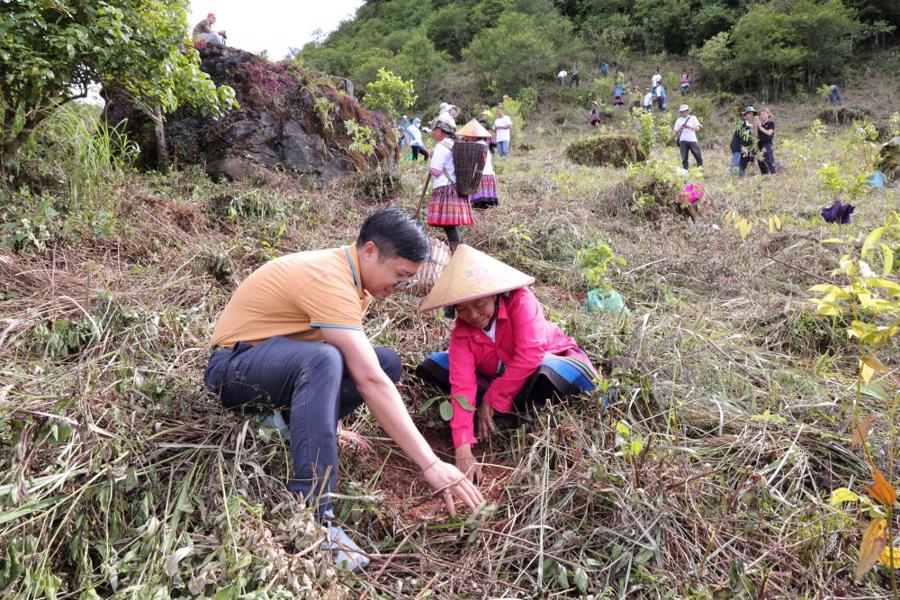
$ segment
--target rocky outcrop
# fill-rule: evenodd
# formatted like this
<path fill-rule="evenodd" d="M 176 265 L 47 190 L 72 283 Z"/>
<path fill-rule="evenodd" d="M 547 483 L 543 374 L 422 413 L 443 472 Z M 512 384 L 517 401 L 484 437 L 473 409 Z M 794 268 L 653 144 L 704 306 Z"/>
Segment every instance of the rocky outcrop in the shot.
<path fill-rule="evenodd" d="M 876 169 L 882 172 L 888 181 L 895 181 L 900 180 L 900 136 L 896 136 L 881 146 L 878 157 L 876 161 Z"/>
<path fill-rule="evenodd" d="M 272 63 L 243 50 L 211 45 L 201 50 L 201 68 L 218 85 L 229 85 L 234 89 L 240 106 L 217 121 L 183 108 L 167 117 L 165 132 L 169 154 L 175 165 L 202 164 L 212 178 L 223 177 L 234 180 L 252 179 L 263 182 L 275 171 L 326 180 L 396 162 L 398 144 L 389 120 L 382 114 L 365 109 L 352 96 L 352 85 L 349 81 L 306 71 L 291 63 Z M 143 148 L 142 157 L 156 157 L 152 123 L 120 95 L 106 89 L 107 106 L 104 112 L 108 121 L 116 124 L 127 118 L 128 133 Z M 355 142 L 343 124 L 349 119 L 371 130 L 373 151 L 369 157 L 350 146 Z"/>

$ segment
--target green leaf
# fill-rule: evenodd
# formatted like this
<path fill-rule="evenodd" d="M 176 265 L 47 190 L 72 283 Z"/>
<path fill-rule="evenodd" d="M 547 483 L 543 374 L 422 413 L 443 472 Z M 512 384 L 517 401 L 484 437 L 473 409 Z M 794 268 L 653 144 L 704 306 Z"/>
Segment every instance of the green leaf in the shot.
<path fill-rule="evenodd" d="M 884 227 L 879 227 L 869 233 L 864 242 L 860 253 L 863 258 L 873 249 L 876 243 L 878 243 L 884 233 L 885 229 Z"/>
<path fill-rule="evenodd" d="M 856 502 L 860 499 L 858 495 L 845 487 L 841 487 L 832 491 L 830 502 L 831 506 L 838 506 L 845 502 Z"/>
<path fill-rule="evenodd" d="M 459 404 L 463 409 L 469 412 L 474 412 L 475 408 L 471 405 L 467 397 L 458 393 L 454 398 Z"/>
<path fill-rule="evenodd" d="M 573 580 L 575 585 L 581 594 L 586 594 L 588 587 L 588 577 L 586 571 L 581 567 L 577 567 L 573 574 Z"/>
<path fill-rule="evenodd" d="M 786 419 L 779 415 L 771 413 L 768 409 L 761 414 L 757 415 L 750 416 L 752 421 L 763 422 L 770 422 L 778 424 L 786 423 Z"/>
<path fill-rule="evenodd" d="M 894 256 L 893 251 L 887 244 L 881 243 L 880 246 L 882 251 L 883 263 L 883 274 L 885 277 L 889 276 L 892 270 L 893 266 Z"/>
<path fill-rule="evenodd" d="M 446 400 L 440 404 L 439 409 L 440 415 L 443 420 L 448 422 L 452 419 L 454 412 L 454 408 L 452 404 L 449 400 Z"/>

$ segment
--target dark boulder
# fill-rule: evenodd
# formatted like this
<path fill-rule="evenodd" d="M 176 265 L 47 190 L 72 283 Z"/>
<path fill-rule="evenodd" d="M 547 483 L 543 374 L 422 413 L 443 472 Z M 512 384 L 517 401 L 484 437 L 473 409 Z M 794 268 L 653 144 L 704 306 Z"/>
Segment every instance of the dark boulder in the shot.
<path fill-rule="evenodd" d="M 272 63 L 243 50 L 210 45 L 201 51 L 201 68 L 216 84 L 232 86 L 240 106 L 218 120 L 205 117 L 190 109 L 181 109 L 167 116 L 165 130 L 168 153 L 176 167 L 191 164 L 203 164 L 212 178 L 267 180 L 272 171 L 308 176 L 324 180 L 395 163 L 397 158 L 397 142 L 391 123 L 385 115 L 365 109 L 352 96 L 352 82 L 307 71 L 292 63 Z M 116 125 L 126 119 L 127 132 L 140 145 L 147 166 L 154 167 L 148 160 L 156 156 L 154 132 L 150 120 L 114 90 L 104 90 L 107 101 L 105 116 L 108 122 Z M 369 157 L 350 147 L 354 141 L 343 124 L 348 119 L 365 126 L 372 132 L 374 150 Z"/>

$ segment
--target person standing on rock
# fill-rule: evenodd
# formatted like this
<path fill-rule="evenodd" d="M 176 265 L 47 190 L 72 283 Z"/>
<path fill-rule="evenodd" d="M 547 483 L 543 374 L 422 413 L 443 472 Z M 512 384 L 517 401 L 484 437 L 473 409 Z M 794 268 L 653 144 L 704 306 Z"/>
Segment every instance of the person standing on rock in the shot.
<path fill-rule="evenodd" d="M 301 497 L 327 528 L 328 538 L 320 548 L 336 552 L 335 562 L 355 572 L 365 567 L 369 560 L 340 527 L 334 524 L 333 500 L 338 470 L 338 422 L 365 403 L 383 429 L 414 463 L 430 487 L 443 494 L 448 510 L 455 515 L 454 497 L 473 509 L 485 501 L 479 491 L 456 467 L 439 459 L 414 424 L 395 385 L 404 371 L 398 354 L 389 348 L 373 346 L 363 330 L 363 318 L 373 297 L 385 299 L 418 273 L 431 248 L 422 227 L 407 213 L 394 206 L 378 210 L 365 220 L 354 243 L 337 248 L 288 254 L 263 264 L 239 285 L 218 319 L 210 343 L 212 351 L 204 377 L 206 388 L 218 397 L 225 408 L 239 411 L 276 410 L 288 415 L 293 473 L 287 488 Z"/>
<path fill-rule="evenodd" d="M 697 117 L 690 114 L 690 109 L 688 105 L 683 104 L 678 108 L 679 116 L 676 120 L 673 128 L 680 151 L 681 160 L 683 169 L 687 170 L 689 165 L 688 152 L 692 154 L 698 167 L 703 165 L 701 151 L 697 136 L 697 133 L 701 127 L 700 123 Z"/>
<path fill-rule="evenodd" d="M 756 121 L 755 126 L 757 133 L 757 148 L 761 154 L 758 158 L 758 164 L 761 174 L 777 174 L 777 168 L 774 155 L 775 120 L 771 118 L 772 114 L 770 108 L 764 108 L 759 112 L 759 117 Z"/>
<path fill-rule="evenodd" d="M 452 152 L 455 137 L 456 123 L 448 113 L 442 113 L 431 122 L 432 136 L 436 143 L 429 164 L 429 172 L 432 178 L 432 194 L 428 205 L 427 222 L 429 226 L 444 228 L 451 253 L 455 251 L 460 242 L 459 226 L 466 226 L 474 224 L 474 216 L 468 198 L 459 196 L 456 189 L 456 178 Z"/>
<path fill-rule="evenodd" d="M 223 45 L 226 34 L 225 30 L 217 31 L 212 30 L 212 26 L 216 23 L 216 14 L 209 12 L 207 17 L 196 24 L 192 33 L 192 40 L 195 42 L 213 43 Z"/>
<path fill-rule="evenodd" d="M 496 135 L 496 139 L 497 147 L 501 156 L 508 157 L 510 152 L 511 130 L 513 123 L 510 117 L 506 115 L 502 107 L 498 107 L 496 110 L 497 117 L 494 122 L 493 129 Z"/>

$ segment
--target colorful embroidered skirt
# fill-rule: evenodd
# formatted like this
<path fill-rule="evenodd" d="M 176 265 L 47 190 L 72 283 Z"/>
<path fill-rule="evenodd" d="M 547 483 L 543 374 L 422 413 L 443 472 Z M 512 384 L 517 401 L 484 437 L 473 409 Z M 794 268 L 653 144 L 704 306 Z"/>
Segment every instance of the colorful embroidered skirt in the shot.
<path fill-rule="evenodd" d="M 492 207 L 498 205 L 499 201 L 497 190 L 496 179 L 494 175 L 483 175 L 480 182 L 479 188 L 469 198 L 473 208 L 479 209 Z"/>
<path fill-rule="evenodd" d="M 431 226 L 446 226 L 469 225 L 474 224 L 474 218 L 469 200 L 458 195 L 454 184 L 434 188 L 428 205 L 427 224 Z"/>

